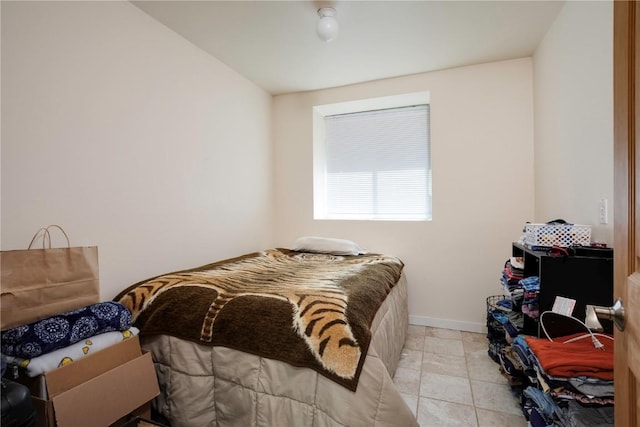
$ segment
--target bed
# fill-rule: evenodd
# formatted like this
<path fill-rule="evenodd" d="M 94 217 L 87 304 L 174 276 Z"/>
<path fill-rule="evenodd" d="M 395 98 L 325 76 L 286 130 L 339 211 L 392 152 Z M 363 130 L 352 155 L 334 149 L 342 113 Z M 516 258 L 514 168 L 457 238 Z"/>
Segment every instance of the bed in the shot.
<path fill-rule="evenodd" d="M 152 353 L 161 391 L 153 406 L 175 427 L 190 426 L 265 426 L 325 427 L 342 426 L 418 426 L 416 419 L 392 381 L 404 343 L 408 324 L 407 285 L 401 261 L 395 257 L 376 254 L 354 255 L 333 255 L 278 249 L 270 249 L 186 270 L 162 275 L 134 284 L 114 298 L 131 310 L 134 325 L 140 329 L 142 347 Z"/>

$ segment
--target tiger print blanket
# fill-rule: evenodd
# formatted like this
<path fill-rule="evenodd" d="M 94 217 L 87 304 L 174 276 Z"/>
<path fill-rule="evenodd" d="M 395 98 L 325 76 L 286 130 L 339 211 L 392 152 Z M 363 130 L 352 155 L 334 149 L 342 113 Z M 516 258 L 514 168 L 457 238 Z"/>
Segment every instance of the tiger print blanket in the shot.
<path fill-rule="evenodd" d="M 296 252 L 285 249 L 270 249 L 264 251 L 160 276 L 137 283 L 122 291 L 115 299 L 131 310 L 133 323 L 143 334 L 166 334 L 207 345 L 223 346 L 312 369 L 355 392 L 371 337 L 370 325 L 379 307 L 400 277 L 404 264 L 396 257 L 375 254 L 342 256 Z"/>

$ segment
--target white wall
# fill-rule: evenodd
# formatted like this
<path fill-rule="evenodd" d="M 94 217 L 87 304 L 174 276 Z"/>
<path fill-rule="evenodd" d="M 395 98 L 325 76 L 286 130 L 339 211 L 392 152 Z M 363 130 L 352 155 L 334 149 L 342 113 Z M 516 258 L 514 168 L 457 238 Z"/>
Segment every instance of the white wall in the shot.
<path fill-rule="evenodd" d="M 485 298 L 501 292 L 498 282 L 500 271 L 511 250 L 511 242 L 519 239 L 524 222 L 533 218 L 533 96 L 531 58 L 525 58 L 403 77 L 332 89 L 274 97 L 275 188 L 276 192 L 275 242 L 281 246 L 289 246 L 299 235 L 316 235 L 353 239 L 371 251 L 393 254 L 404 260 L 409 286 L 411 319 L 413 323 L 481 331 L 486 321 Z M 312 132 L 312 106 L 426 90 L 431 93 L 431 122 L 433 185 L 433 222 L 351 221 L 313 221 Z"/>
<path fill-rule="evenodd" d="M 1 249 L 24 248 L 37 228 L 53 223 L 64 225 L 75 245 L 99 245 L 103 298 L 110 298 L 126 285 L 156 274 L 271 246 L 288 246 L 300 235 L 311 234 L 350 238 L 375 251 L 396 254 L 405 261 L 411 299 L 412 322 L 479 331 L 484 323 L 484 297 L 501 292 L 497 284 L 498 273 L 525 221 L 559 218 L 597 225 L 597 200 L 613 196 L 611 57 L 612 5 L 607 2 L 568 2 L 532 59 L 485 64 L 325 90 L 274 97 L 271 120 L 271 96 L 126 2 L 1 2 L 2 46 L 1 235 Z M 434 219 L 430 222 L 313 221 L 311 106 L 423 90 L 431 91 L 432 113 Z M 612 226 L 594 226 L 594 238 L 612 243 Z M 276 214 L 272 222 L 271 209 L 275 202 Z M 271 151 L 272 125 L 275 145 Z"/>
<path fill-rule="evenodd" d="M 592 225 L 592 239 L 613 244 L 613 83 L 612 71 L 613 45 L 613 5 L 611 1 L 568 1 L 565 5 L 534 55 L 535 145 L 535 221 L 544 222 L 558 218 L 577 223 Z M 598 203 L 603 198 L 609 201 L 609 224 L 600 226 Z"/>
<path fill-rule="evenodd" d="M 3 250 L 25 248 L 38 228 L 52 223 L 63 225 L 74 245 L 99 245 L 102 298 L 110 298 L 129 284 L 160 273 L 186 268 L 264 248 L 270 241 L 272 171 L 271 156 L 271 96 L 127 2 L 2 2 L 2 191 L 1 246 Z"/>

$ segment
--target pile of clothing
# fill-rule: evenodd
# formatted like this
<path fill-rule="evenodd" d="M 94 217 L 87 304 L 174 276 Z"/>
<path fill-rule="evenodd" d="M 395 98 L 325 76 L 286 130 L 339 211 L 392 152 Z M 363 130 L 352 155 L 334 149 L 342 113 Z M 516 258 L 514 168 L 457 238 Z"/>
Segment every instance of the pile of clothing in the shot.
<path fill-rule="evenodd" d="M 539 316 L 539 311 L 538 298 L 540 289 L 539 276 L 524 277 L 524 267 L 523 258 L 519 257 L 512 257 L 506 261 L 500 280 L 504 289 L 509 293 L 517 308 L 532 319 L 537 319 Z"/>
<path fill-rule="evenodd" d="M 502 316 L 498 319 L 503 325 L 506 332 L 507 341 L 510 342 L 520 333 L 524 333 L 525 322 L 524 315 L 528 316 L 532 319 L 536 319 L 538 310 L 539 278 L 536 276 L 524 278 L 524 261 L 522 257 L 511 257 L 505 263 L 500 279 L 502 286 L 508 294 L 511 302 L 510 312 L 506 315 Z M 537 289 L 534 287 L 537 282 Z"/>
<path fill-rule="evenodd" d="M 522 257 L 510 257 L 505 263 L 500 280 L 503 287 L 512 297 L 515 302 L 522 301 L 523 293 L 522 288 L 519 283 L 524 277 L 524 262 Z"/>
<path fill-rule="evenodd" d="M 513 305 L 510 297 L 503 295 L 495 295 L 487 298 L 487 338 L 489 342 L 488 349 L 488 354 L 495 362 L 499 362 L 499 356 L 502 350 L 508 343 L 506 339 L 508 335 L 505 330 L 505 324 L 509 323 L 509 317 L 513 311 Z"/>
<path fill-rule="evenodd" d="M 34 377 L 70 363 L 75 360 L 139 334 L 139 330 L 131 325 L 131 312 L 120 303 L 108 301 L 91 305 L 49 317 L 29 324 L 23 325 L 0 332 L 0 353 L 10 367 L 29 377 Z"/>
<path fill-rule="evenodd" d="M 539 302 L 540 282 L 538 276 L 530 276 L 519 281 L 519 285 L 522 290 L 523 298 L 521 310 L 526 315 L 532 319 L 538 319 L 540 314 L 539 311 Z"/>
<path fill-rule="evenodd" d="M 510 383 L 521 391 L 521 401 L 523 412 L 533 427 L 554 425 L 570 427 L 585 426 L 613 426 L 614 401 L 613 364 L 613 337 L 605 334 L 595 334 L 584 332 L 551 339 L 520 335 L 514 339 L 511 346 L 503 348 L 500 360 L 500 370 Z"/>
<path fill-rule="evenodd" d="M 513 338 L 522 332 L 524 323 L 524 317 L 522 312 L 515 307 L 511 298 L 506 296 L 505 298 L 496 302 L 495 308 L 489 310 L 489 315 L 502 327 L 504 340 L 508 343 L 512 342 Z"/>

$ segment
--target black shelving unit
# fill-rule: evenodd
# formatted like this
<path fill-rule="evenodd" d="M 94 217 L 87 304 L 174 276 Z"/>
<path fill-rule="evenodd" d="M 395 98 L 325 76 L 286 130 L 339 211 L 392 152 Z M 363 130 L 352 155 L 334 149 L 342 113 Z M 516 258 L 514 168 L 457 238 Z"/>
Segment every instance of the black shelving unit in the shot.
<path fill-rule="evenodd" d="M 512 257 L 522 257 L 524 261 L 524 277 L 538 276 L 540 281 L 539 304 L 539 313 L 552 309 L 556 296 L 560 296 L 577 300 L 572 316 L 584 322 L 585 316 L 585 308 L 586 304 L 609 306 L 613 305 L 613 249 L 607 248 L 577 247 L 565 248 L 570 255 L 556 255 L 560 251 L 541 250 L 535 250 L 518 243 L 512 243 Z M 539 336 L 537 320 L 524 316 L 524 334 Z M 612 326 L 610 322 L 602 322 L 606 332 L 612 332 Z"/>

